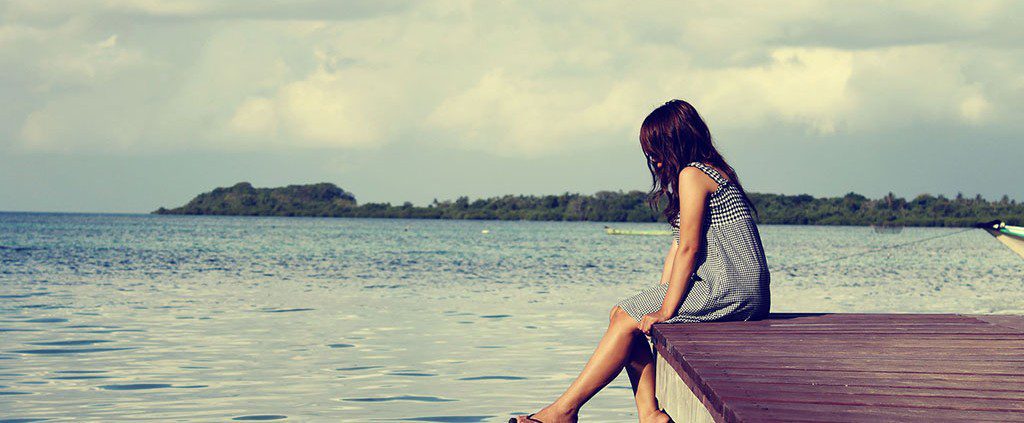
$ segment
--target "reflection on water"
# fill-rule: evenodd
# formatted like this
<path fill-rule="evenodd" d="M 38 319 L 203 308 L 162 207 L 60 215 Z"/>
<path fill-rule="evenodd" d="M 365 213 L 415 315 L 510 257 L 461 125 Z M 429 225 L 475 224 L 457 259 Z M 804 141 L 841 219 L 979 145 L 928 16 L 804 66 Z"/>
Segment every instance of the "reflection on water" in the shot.
<path fill-rule="evenodd" d="M 512 413 L 535 411 L 562 391 L 582 367 L 602 333 L 611 304 L 658 279 L 668 237 L 607 236 L 599 223 L 12 214 L 0 214 L 0 418 L 18 421 L 67 420 L 212 420 L 216 421 L 307 420 L 460 422 L 503 421 Z M 868 255 L 773 273 L 773 311 L 824 311 L 1022 313 L 1024 269 L 1018 259 L 980 230 Z M 899 234 L 876 234 L 868 228 L 762 226 L 769 263 L 777 269 L 955 230 L 909 228 Z M 607 421 L 636 420 L 627 378 L 624 373 L 584 409 L 583 419 Z M 648 229 L 658 225 L 620 225 Z"/>

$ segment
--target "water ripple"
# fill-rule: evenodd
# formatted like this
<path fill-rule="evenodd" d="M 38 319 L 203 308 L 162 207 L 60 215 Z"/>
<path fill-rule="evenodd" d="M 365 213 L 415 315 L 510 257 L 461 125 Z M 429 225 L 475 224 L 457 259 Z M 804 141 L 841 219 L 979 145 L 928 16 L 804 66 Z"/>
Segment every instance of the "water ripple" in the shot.
<path fill-rule="evenodd" d="M 391 371 L 386 374 L 397 376 L 421 377 L 431 377 L 438 375 L 435 373 L 431 373 L 408 371 Z"/>
<path fill-rule="evenodd" d="M 376 397 L 350 398 L 344 398 L 343 401 L 364 402 L 378 402 L 401 401 L 428 402 L 445 402 L 458 401 L 453 399 L 431 396 L 403 395 L 398 396 Z"/>
<path fill-rule="evenodd" d="M 141 390 L 160 389 L 171 388 L 172 384 L 156 383 L 138 383 L 134 384 L 118 384 L 102 385 L 98 387 L 105 390 L 123 391 L 134 390 Z"/>
<path fill-rule="evenodd" d="M 79 375 L 77 376 L 55 376 L 47 378 L 53 380 L 84 380 L 103 379 L 107 379 L 111 378 L 110 376 L 88 375 Z"/>
<path fill-rule="evenodd" d="M 470 381 L 493 380 L 502 380 L 506 381 L 515 380 L 523 380 L 527 379 L 526 377 L 514 376 L 497 375 L 493 376 L 485 376 L 467 377 L 459 378 L 458 380 Z"/>
<path fill-rule="evenodd" d="M 31 323 L 57 323 L 68 322 L 68 319 L 64 318 L 37 318 L 33 319 L 29 319 L 24 322 Z"/>
<path fill-rule="evenodd" d="M 374 369 L 384 367 L 382 366 L 352 366 L 354 367 L 338 368 L 334 370 L 341 371 L 354 371 L 363 370 Z"/>
<path fill-rule="evenodd" d="M 263 309 L 259 310 L 260 312 L 271 313 L 286 313 L 295 312 L 312 311 L 316 309 L 310 308 L 290 308 L 288 309 Z"/>
<path fill-rule="evenodd" d="M 14 350 L 9 352 L 23 354 L 46 355 L 78 354 L 93 353 L 116 351 L 137 349 L 130 347 L 121 347 L 119 348 L 82 348 L 78 349 L 68 348 L 40 349 L 36 349 Z"/>
<path fill-rule="evenodd" d="M 28 342 L 27 344 L 31 345 L 46 346 L 70 346 L 91 345 L 101 343 L 113 342 L 109 340 L 68 340 L 66 341 L 60 341 L 38 342 Z"/>

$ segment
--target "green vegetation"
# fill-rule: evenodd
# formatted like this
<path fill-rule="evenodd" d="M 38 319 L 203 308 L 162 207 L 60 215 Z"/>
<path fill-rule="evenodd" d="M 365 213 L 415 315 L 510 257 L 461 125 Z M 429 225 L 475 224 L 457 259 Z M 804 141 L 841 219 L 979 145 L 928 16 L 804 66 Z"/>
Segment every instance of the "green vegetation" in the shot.
<path fill-rule="evenodd" d="M 634 222 L 664 221 L 661 214 L 647 207 L 645 192 L 600 191 L 592 195 L 569 193 L 539 196 L 508 195 L 470 201 L 468 197 L 460 197 L 453 201 L 434 202 L 424 207 L 407 202 L 400 205 L 385 203 L 367 203 L 358 205 L 353 195 L 332 184 L 292 185 L 280 188 L 253 188 L 251 184 L 243 182 L 228 188 L 218 188 L 208 193 L 201 194 L 184 206 L 172 209 L 161 208 L 153 213 L 163 214 L 352 217 L 527 220 Z M 758 222 L 770 224 L 836 225 L 969 226 L 977 222 L 1000 219 L 1014 225 L 1024 225 L 1024 204 L 1004 196 L 1000 201 L 988 201 L 979 196 L 967 198 L 960 195 L 953 199 L 923 194 L 911 200 L 895 197 L 892 193 L 880 199 L 870 199 L 854 193 L 832 198 L 816 198 L 809 195 L 787 195 L 751 193 L 750 197 L 759 211 Z"/>
<path fill-rule="evenodd" d="M 322 183 L 307 185 L 293 185 L 277 188 L 254 188 L 250 183 L 241 182 L 229 188 L 217 188 L 210 192 L 201 194 L 184 206 L 176 209 L 168 210 L 162 207 L 153 213 L 160 214 L 229 215 L 277 216 L 342 216 L 356 207 L 356 200 L 353 195 L 330 183 Z"/>
<path fill-rule="evenodd" d="M 1005 195 L 998 201 L 987 201 L 979 195 L 968 199 L 959 193 L 954 199 L 926 194 L 922 194 L 910 200 L 896 197 L 891 192 L 886 196 L 875 201 L 853 192 L 837 198 L 816 198 L 806 195 L 751 194 L 751 198 L 760 212 L 760 222 L 782 224 L 843 225 L 945 226 L 950 227 L 972 226 L 976 223 L 998 219 L 1014 225 L 1024 224 L 1024 204 L 1011 200 Z"/>

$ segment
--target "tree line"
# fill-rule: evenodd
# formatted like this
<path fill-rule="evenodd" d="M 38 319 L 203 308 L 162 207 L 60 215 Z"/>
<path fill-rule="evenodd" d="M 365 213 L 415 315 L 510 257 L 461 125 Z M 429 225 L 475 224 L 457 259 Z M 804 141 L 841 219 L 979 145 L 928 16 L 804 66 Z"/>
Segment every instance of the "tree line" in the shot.
<path fill-rule="evenodd" d="M 632 222 L 665 222 L 661 213 L 648 207 L 646 192 L 639 191 L 600 191 L 590 195 L 566 192 L 558 195 L 507 195 L 471 200 L 466 196 L 444 201 L 435 200 L 426 206 L 415 206 L 410 201 L 396 206 L 388 202 L 358 204 L 354 195 L 330 183 L 297 185 L 275 188 L 254 188 L 250 183 L 242 183 L 201 194 L 182 207 L 167 209 L 162 207 L 154 212 L 159 214 L 281 216 L 401 218 Z M 921 194 L 909 200 L 890 194 L 875 200 L 852 192 L 840 197 L 817 198 L 806 194 L 796 195 L 753 193 L 748 194 L 757 209 L 757 222 L 767 224 L 935 226 L 959 227 L 970 226 L 979 222 L 1000 219 L 1012 225 L 1024 225 L 1024 205 L 1004 195 L 1000 200 L 990 201 L 979 195 L 968 198 L 959 193 L 954 199 L 939 195 Z"/>

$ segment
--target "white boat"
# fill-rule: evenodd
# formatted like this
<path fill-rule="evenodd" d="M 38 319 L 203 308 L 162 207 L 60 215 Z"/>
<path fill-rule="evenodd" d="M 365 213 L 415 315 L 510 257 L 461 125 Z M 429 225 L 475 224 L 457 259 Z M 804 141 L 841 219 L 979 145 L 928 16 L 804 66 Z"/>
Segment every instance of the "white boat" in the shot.
<path fill-rule="evenodd" d="M 607 234 L 612 235 L 654 235 L 658 236 L 665 235 L 671 235 L 673 231 L 667 230 L 635 230 L 619 229 L 611 228 L 605 225 L 605 230 Z"/>
<path fill-rule="evenodd" d="M 978 224 L 977 227 L 982 228 L 1017 254 L 1024 258 L 1024 227 L 1007 225 L 1003 221 L 994 221 Z"/>

